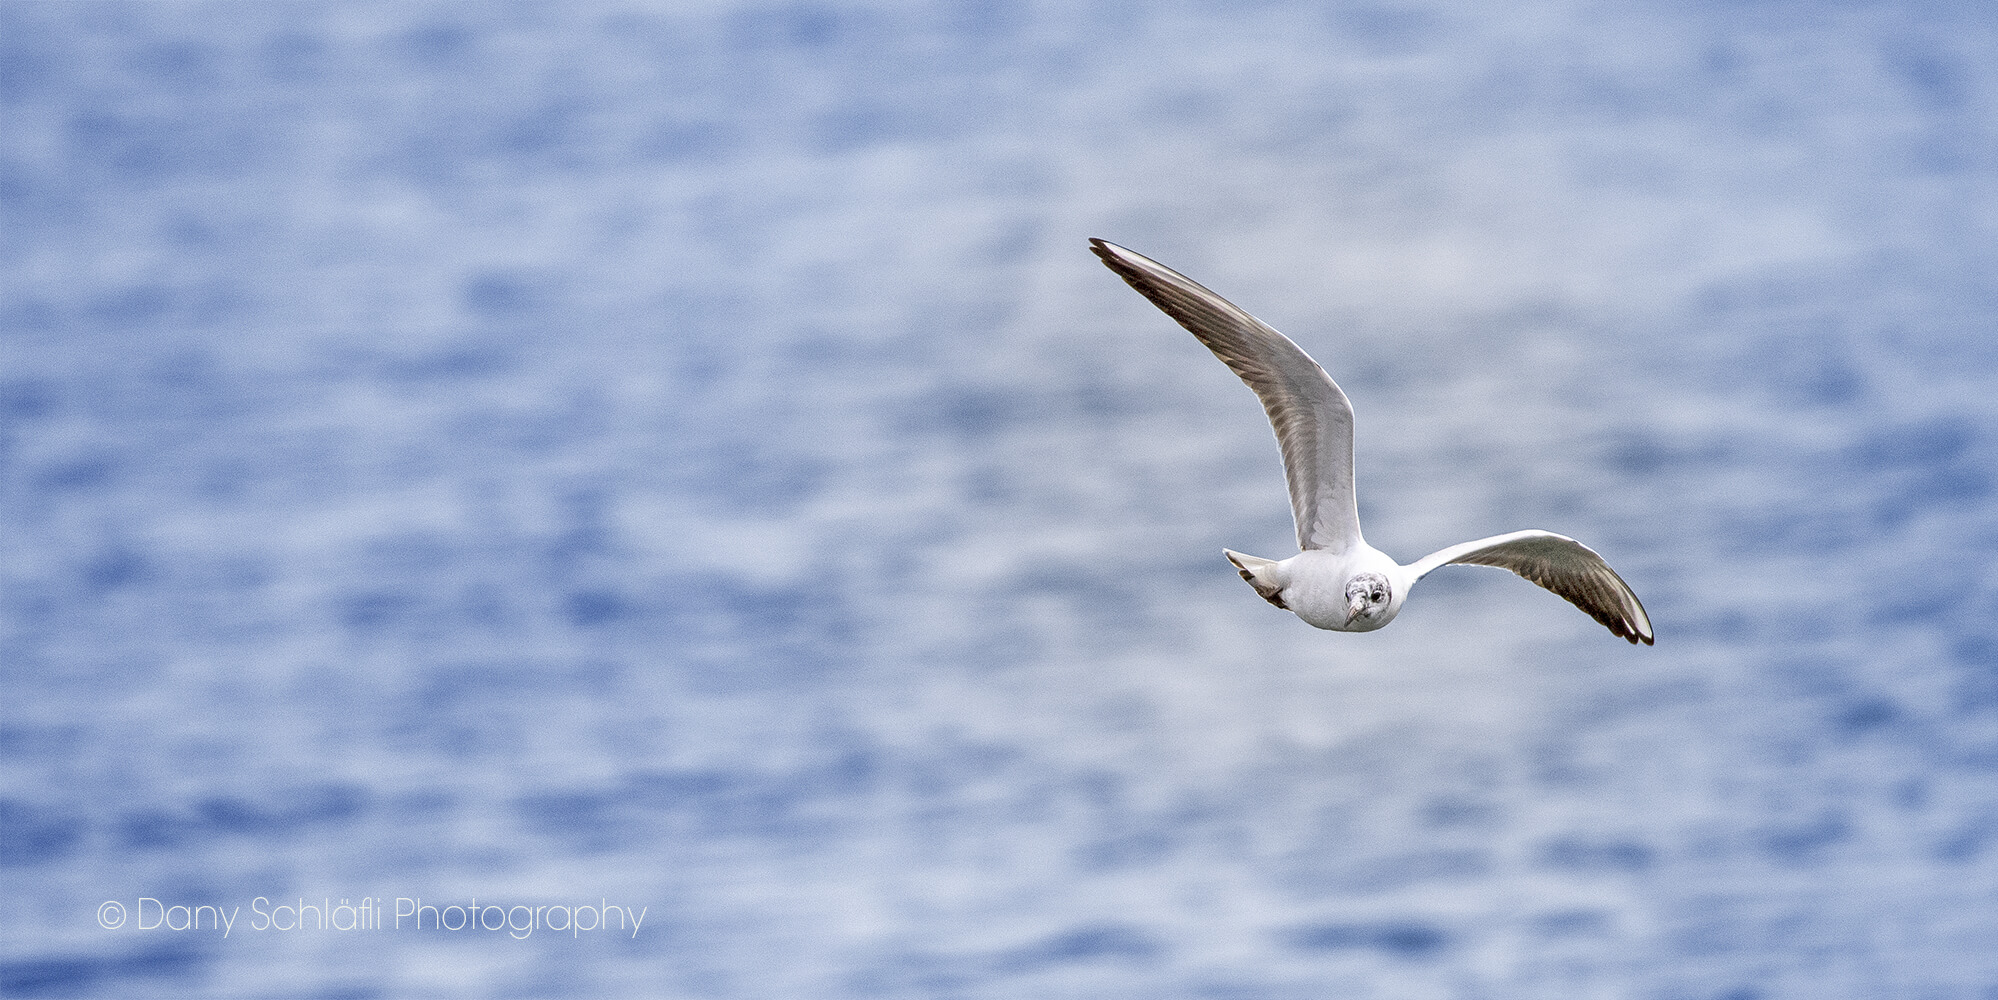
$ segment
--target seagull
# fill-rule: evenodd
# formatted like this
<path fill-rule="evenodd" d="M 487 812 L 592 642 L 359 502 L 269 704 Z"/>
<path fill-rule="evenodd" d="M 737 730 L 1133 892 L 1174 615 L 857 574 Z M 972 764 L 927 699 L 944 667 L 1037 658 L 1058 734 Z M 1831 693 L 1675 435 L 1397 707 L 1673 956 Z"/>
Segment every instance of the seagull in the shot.
<path fill-rule="evenodd" d="M 1283 456 L 1300 553 L 1277 561 L 1224 549 L 1224 554 L 1261 598 L 1314 626 L 1333 631 L 1362 632 L 1383 628 L 1397 616 L 1412 586 L 1432 571 L 1453 563 L 1504 568 L 1562 597 L 1629 642 L 1655 643 L 1649 616 L 1632 590 L 1597 553 L 1572 538 L 1542 530 L 1522 530 L 1452 545 L 1403 566 L 1364 541 L 1358 520 L 1353 459 L 1354 414 L 1346 394 L 1310 356 L 1284 335 L 1198 283 L 1142 255 L 1098 238 L 1089 240 L 1094 253 L 1117 275 L 1193 334 L 1257 394 L 1272 425 Z"/>

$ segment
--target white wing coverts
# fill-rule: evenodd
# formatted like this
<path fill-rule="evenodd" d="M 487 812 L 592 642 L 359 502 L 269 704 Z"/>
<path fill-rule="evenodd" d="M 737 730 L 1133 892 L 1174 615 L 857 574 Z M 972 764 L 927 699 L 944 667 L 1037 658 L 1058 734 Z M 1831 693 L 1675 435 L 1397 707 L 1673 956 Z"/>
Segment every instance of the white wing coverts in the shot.
<path fill-rule="evenodd" d="M 1092 249 L 1114 272 L 1194 335 L 1255 392 L 1266 411 L 1282 452 L 1300 549 L 1341 553 L 1361 542 L 1353 477 L 1353 411 L 1346 395 L 1315 361 L 1281 333 L 1194 281 L 1146 257 L 1100 239 L 1090 239 Z"/>

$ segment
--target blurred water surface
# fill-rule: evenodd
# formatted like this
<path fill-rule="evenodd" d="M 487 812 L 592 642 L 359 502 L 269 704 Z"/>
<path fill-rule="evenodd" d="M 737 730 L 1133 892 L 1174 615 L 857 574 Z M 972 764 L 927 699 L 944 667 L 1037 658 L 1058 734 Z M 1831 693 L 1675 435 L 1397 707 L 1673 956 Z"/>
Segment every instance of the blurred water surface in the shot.
<path fill-rule="evenodd" d="M 0 994 L 27 996 L 541 996 L 1976 997 L 1998 996 L 1998 200 L 1998 17 L 1980 4 L 574 4 L 10 3 L 0 13 Z M 1088 256 L 1085 236 L 1111 238 L 1187 271 L 1300 339 L 1354 397 L 1369 540 L 1405 560 L 1459 539 L 1537 525 L 1602 550 L 1647 600 L 1659 645 L 1631 649 L 1555 598 L 1501 573 L 1446 570 L 1381 634 L 1321 634 L 1255 600 L 1217 550 L 1285 555 L 1291 536 L 1275 448 L 1250 396 L 1195 343 Z M 398 899 L 645 911 L 634 932 L 397 929 Z M 254 930 L 252 906 L 382 906 L 381 928 Z M 174 905 L 238 910 L 231 932 L 142 927 Z"/>

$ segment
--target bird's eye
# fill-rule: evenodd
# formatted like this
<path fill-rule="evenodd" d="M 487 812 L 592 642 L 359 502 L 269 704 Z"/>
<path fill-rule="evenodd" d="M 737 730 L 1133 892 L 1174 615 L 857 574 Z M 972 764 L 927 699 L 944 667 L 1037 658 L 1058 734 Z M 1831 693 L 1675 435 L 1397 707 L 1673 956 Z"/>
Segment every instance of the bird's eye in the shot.
<path fill-rule="evenodd" d="M 1379 590 L 1376 590 L 1371 593 L 1371 601 L 1378 602 L 1385 600 L 1385 593 Z"/>

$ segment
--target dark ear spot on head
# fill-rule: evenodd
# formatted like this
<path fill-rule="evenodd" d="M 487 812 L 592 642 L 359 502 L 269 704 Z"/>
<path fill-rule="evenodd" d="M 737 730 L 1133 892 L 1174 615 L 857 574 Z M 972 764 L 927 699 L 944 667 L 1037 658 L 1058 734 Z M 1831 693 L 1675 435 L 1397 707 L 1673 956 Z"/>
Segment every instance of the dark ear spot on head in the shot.
<path fill-rule="evenodd" d="M 1354 577 L 1349 583 L 1346 592 L 1348 600 L 1357 600 L 1372 604 L 1383 604 L 1389 601 L 1392 591 L 1389 582 L 1379 574 L 1371 573 L 1364 573 Z"/>

